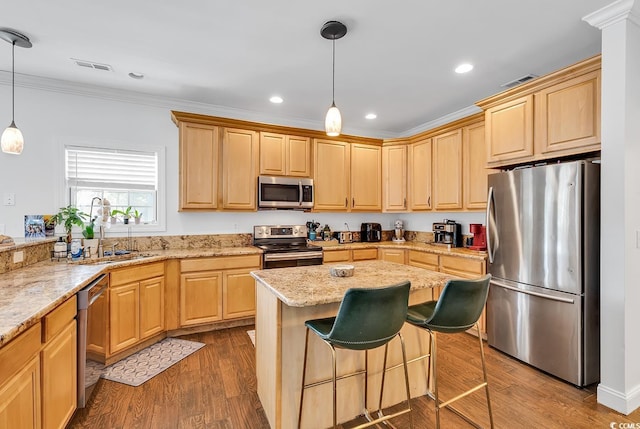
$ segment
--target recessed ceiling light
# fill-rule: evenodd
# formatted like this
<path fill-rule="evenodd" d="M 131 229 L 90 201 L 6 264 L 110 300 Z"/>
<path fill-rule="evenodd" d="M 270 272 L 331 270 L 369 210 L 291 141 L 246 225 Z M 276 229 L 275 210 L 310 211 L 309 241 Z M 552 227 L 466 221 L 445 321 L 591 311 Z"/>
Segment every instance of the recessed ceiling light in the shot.
<path fill-rule="evenodd" d="M 273 96 L 269 99 L 271 103 L 278 104 L 279 104 L 283 102 L 283 98 L 279 96 Z"/>
<path fill-rule="evenodd" d="M 468 63 L 464 63 L 455 68 L 455 72 L 461 74 L 466 73 L 472 70 L 473 69 L 473 65 Z"/>
<path fill-rule="evenodd" d="M 370 120 L 378 118 L 376 117 L 378 116 L 374 113 L 370 113 L 366 115 L 365 118 Z"/>
<path fill-rule="evenodd" d="M 134 79 L 142 79 L 144 78 L 144 74 L 136 72 L 131 72 L 127 75 L 130 77 Z"/>

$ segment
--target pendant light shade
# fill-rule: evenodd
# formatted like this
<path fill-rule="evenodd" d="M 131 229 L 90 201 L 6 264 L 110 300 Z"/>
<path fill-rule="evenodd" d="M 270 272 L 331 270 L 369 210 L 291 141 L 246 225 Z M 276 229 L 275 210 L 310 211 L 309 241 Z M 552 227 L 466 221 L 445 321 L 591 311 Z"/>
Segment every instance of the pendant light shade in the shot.
<path fill-rule="evenodd" d="M 342 121 L 340 112 L 335 103 L 335 40 L 342 38 L 347 33 L 347 29 L 345 25 L 337 21 L 328 21 L 323 26 L 321 30 L 321 35 L 326 39 L 332 40 L 333 45 L 332 50 L 332 103 L 326 115 L 325 122 L 325 130 L 327 135 L 333 137 L 341 135 Z"/>
<path fill-rule="evenodd" d="M 0 146 L 3 152 L 11 154 L 21 154 L 24 146 L 24 139 L 22 134 L 15 124 L 15 46 L 30 48 L 32 45 L 29 39 L 22 34 L 13 30 L 6 28 L 0 28 L 0 38 L 12 44 L 12 120 L 10 125 L 4 131 L 0 139 Z"/>

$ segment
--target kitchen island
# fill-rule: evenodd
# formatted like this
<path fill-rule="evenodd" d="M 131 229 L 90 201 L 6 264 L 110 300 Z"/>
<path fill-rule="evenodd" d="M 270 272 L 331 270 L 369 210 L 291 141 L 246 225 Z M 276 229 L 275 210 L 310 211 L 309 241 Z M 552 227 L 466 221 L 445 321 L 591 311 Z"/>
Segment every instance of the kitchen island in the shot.
<path fill-rule="evenodd" d="M 335 264 L 253 271 L 252 275 L 256 280 L 257 311 L 256 316 L 256 358 L 257 390 L 271 428 L 296 428 L 303 363 L 306 320 L 334 316 L 347 289 L 354 287 L 380 287 L 399 283 L 406 280 L 411 282 L 410 305 L 432 299 L 432 288 L 444 285 L 452 276 L 411 266 L 375 260 L 352 263 L 355 268 L 353 277 L 338 278 L 330 276 L 330 267 Z M 331 426 L 331 382 L 306 390 L 302 424 L 302 428 L 319 428 Z M 364 383 L 362 375 L 342 380 L 338 384 L 338 422 L 350 421 L 362 413 Z M 330 379 L 331 369 L 330 349 L 316 336 L 310 334 L 307 373 L 307 381 L 312 382 Z M 379 396 L 384 347 L 369 352 L 369 375 L 367 395 L 368 408 L 375 412 Z M 389 371 L 386 377 L 383 408 L 399 403 L 405 399 L 404 375 L 402 369 Z M 428 337 L 413 326 L 405 325 L 402 330 L 406 343 L 408 360 L 429 351 Z M 426 395 L 426 361 L 422 360 L 409 364 L 411 397 Z M 338 350 L 338 375 L 364 368 L 364 353 L 347 350 Z M 401 362 L 401 352 L 398 339 L 393 339 L 389 346 L 388 367 Z"/>

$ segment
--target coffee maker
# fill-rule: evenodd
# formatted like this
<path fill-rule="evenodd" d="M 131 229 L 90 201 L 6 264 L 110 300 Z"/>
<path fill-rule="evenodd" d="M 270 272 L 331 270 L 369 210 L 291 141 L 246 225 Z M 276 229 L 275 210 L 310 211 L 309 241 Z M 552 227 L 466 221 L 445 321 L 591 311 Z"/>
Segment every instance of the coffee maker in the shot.
<path fill-rule="evenodd" d="M 446 244 L 452 247 L 462 247 L 462 241 L 461 224 L 457 223 L 453 220 L 444 219 L 443 222 L 433 223 L 434 241 L 437 244 Z"/>
<path fill-rule="evenodd" d="M 392 239 L 392 241 L 397 242 L 405 242 L 404 235 L 403 225 L 403 221 L 399 219 L 394 222 L 394 235 Z"/>
<path fill-rule="evenodd" d="M 469 246 L 469 249 L 476 250 L 486 250 L 486 229 L 484 225 L 478 224 L 470 224 L 470 231 L 473 235 L 473 244 Z"/>

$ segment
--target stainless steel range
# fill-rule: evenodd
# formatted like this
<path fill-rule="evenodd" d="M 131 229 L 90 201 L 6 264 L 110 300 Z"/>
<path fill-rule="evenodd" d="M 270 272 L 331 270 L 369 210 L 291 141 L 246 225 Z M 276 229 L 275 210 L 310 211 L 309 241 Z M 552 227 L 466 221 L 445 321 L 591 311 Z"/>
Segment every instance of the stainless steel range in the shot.
<path fill-rule="evenodd" d="M 263 269 L 316 265 L 322 264 L 323 258 L 322 247 L 307 245 L 307 227 L 304 225 L 264 225 L 262 226 L 254 226 L 253 242 L 255 246 L 263 250 Z"/>

